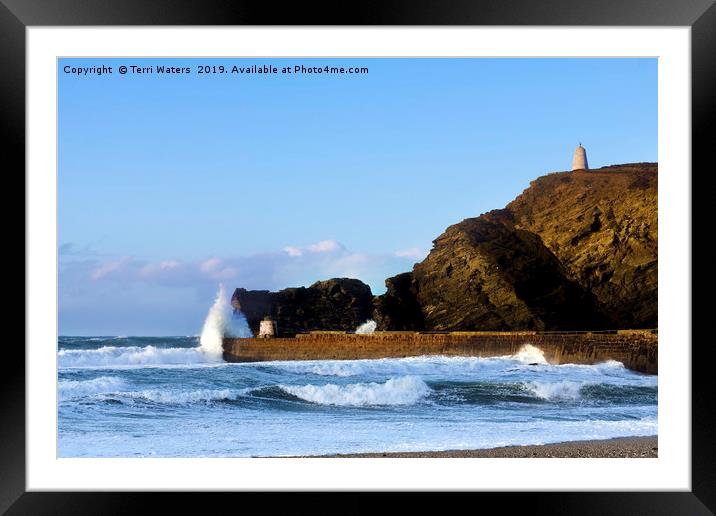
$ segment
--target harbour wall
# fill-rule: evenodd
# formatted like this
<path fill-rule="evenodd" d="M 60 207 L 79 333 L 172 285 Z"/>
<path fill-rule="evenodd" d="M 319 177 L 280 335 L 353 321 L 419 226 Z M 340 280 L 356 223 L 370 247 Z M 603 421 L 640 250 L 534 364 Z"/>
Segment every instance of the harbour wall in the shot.
<path fill-rule="evenodd" d="M 368 335 L 351 334 L 342 332 L 315 332 L 299 334 L 292 338 L 243 338 L 239 339 L 227 338 L 223 340 L 223 359 L 228 362 L 248 362 L 290 360 L 345 360 L 407 357 L 425 355 L 468 356 L 485 357 L 515 355 L 526 343 L 538 347 L 544 354 L 546 360 L 553 364 L 573 363 L 590 364 L 611 360 L 622 362 L 629 369 L 648 374 L 658 374 L 658 337 L 655 330 L 620 330 L 611 332 L 448 332 L 442 333 L 420 332 L 378 332 Z"/>

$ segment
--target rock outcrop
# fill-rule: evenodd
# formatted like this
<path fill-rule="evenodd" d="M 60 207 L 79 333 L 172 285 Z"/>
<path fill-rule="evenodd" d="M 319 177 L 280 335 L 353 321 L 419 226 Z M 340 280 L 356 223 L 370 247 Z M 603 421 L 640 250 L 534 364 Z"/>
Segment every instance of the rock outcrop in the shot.
<path fill-rule="evenodd" d="M 583 172 L 550 174 L 537 179 L 506 208 L 514 215 L 516 227 L 538 234 L 563 265 L 568 277 L 595 295 L 613 328 L 657 328 L 658 260 L 658 164 L 641 163 L 607 167 Z"/>
<path fill-rule="evenodd" d="M 430 254 L 411 271 L 386 279 L 387 293 L 373 298 L 369 287 L 358 280 L 342 278 L 318 282 L 307 288 L 291 288 L 277 292 L 236 290 L 231 303 L 244 312 L 254 332 L 265 314 L 277 320 L 279 333 L 284 336 L 311 330 L 352 330 L 372 316 L 381 330 L 461 330 L 465 331 L 638 329 L 657 327 L 657 226 L 657 164 L 639 163 L 581 171 L 552 173 L 534 180 L 525 191 L 505 207 L 453 225 L 435 240 Z"/>
<path fill-rule="evenodd" d="M 309 287 L 289 288 L 277 292 L 261 291 L 251 291 L 241 288 L 236 289 L 231 299 L 232 306 L 244 314 L 253 333 L 257 335 L 261 319 L 268 315 L 277 323 L 278 334 L 282 336 L 291 336 L 298 333 L 314 330 L 352 330 L 370 318 L 373 308 L 373 296 L 369 286 L 356 279 L 337 278 L 324 281 L 318 281 Z"/>
<path fill-rule="evenodd" d="M 541 177 L 505 208 L 463 221 L 450 227 L 434 241 L 433 249 L 424 261 L 415 265 L 413 271 L 386 280 L 387 292 L 376 299 L 374 316 L 381 329 L 469 330 L 539 330 L 657 328 L 657 164 L 643 163 L 608 167 L 586 171 L 556 173 Z"/>
<path fill-rule="evenodd" d="M 515 227 L 511 213 L 506 210 L 497 210 L 452 226 L 434 242 L 433 250 L 425 260 L 415 266 L 412 275 L 417 301 L 425 318 L 425 328 L 433 330 L 526 329 L 543 330 L 547 329 L 560 330 L 590 328 L 603 325 L 602 317 L 591 294 L 569 278 L 556 256 L 544 245 L 538 235 Z"/>
<path fill-rule="evenodd" d="M 375 297 L 373 317 L 379 329 L 388 329 L 396 331 L 420 330 L 425 329 L 425 318 L 413 287 L 412 275 L 409 271 L 384 280 L 388 291 L 383 295 Z"/>

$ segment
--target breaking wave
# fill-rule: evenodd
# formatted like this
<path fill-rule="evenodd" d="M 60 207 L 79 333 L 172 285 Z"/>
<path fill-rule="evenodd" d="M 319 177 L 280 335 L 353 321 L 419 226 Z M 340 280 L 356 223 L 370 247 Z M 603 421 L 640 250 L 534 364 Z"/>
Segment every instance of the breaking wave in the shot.
<path fill-rule="evenodd" d="M 524 344 L 520 349 L 517 354 L 511 357 L 525 364 L 531 364 L 535 363 L 540 364 L 548 364 L 545 358 L 542 350 L 537 347 L 530 344 Z"/>
<path fill-rule="evenodd" d="M 222 345 L 223 337 L 249 338 L 253 336 L 244 315 L 239 311 L 232 313 L 232 308 L 228 302 L 223 284 L 221 284 L 214 302 L 209 311 L 205 320 L 200 339 L 201 350 L 208 354 L 220 358 L 223 352 Z"/>
<path fill-rule="evenodd" d="M 180 391 L 160 390 L 159 389 L 122 393 L 124 396 L 136 399 L 145 400 L 163 404 L 177 404 L 204 403 L 216 401 L 231 401 L 235 400 L 244 393 L 244 391 L 229 389 L 202 389 L 190 391 Z"/>
<path fill-rule="evenodd" d="M 280 385 L 279 387 L 286 392 L 309 402 L 326 405 L 351 406 L 412 405 L 429 394 L 431 390 L 423 380 L 416 376 L 403 376 L 389 379 L 384 383 L 359 383 L 342 386 L 334 384 L 316 386 L 311 384 L 303 386 Z"/>
<path fill-rule="evenodd" d="M 296 374 L 312 374 L 320 376 L 331 376 L 342 377 L 355 376 L 364 372 L 370 367 L 360 363 L 359 361 L 295 361 L 291 362 L 288 361 L 284 362 L 273 362 L 271 365 L 281 370 Z"/>
<path fill-rule="evenodd" d="M 127 383 L 123 379 L 116 377 L 103 376 L 88 380 L 63 380 L 59 381 L 58 386 L 59 399 L 64 400 L 91 395 L 118 391 L 127 388 Z"/>
<path fill-rule="evenodd" d="M 377 327 L 377 323 L 371 319 L 362 324 L 356 329 L 355 334 L 361 334 L 370 335 L 374 333 Z"/>
<path fill-rule="evenodd" d="M 648 377 L 635 376 L 632 372 L 625 368 L 621 362 L 611 361 L 595 364 L 572 364 L 550 365 L 546 363 L 534 362 L 539 356 L 535 357 L 533 353 L 524 353 L 519 360 L 516 355 L 493 357 L 448 356 L 430 355 L 412 357 L 350 360 L 321 360 L 279 361 L 265 362 L 267 366 L 294 374 L 307 374 L 342 377 L 357 376 L 364 374 L 391 377 L 416 375 L 433 377 L 445 375 L 468 379 L 478 375 L 485 377 L 498 377 L 504 374 L 522 374 L 533 369 L 528 364 L 540 363 L 542 373 L 551 370 L 555 374 L 569 375 L 579 379 L 596 374 L 606 376 L 605 381 L 625 381 L 649 384 L 652 380 Z"/>
<path fill-rule="evenodd" d="M 216 357 L 203 353 L 200 348 L 160 348 L 152 346 L 139 347 L 135 346 L 121 347 L 105 346 L 97 349 L 63 349 L 58 352 L 58 363 L 60 368 L 83 367 L 143 366 L 150 365 L 162 365 L 208 363 L 217 361 Z"/>
<path fill-rule="evenodd" d="M 523 384 L 524 388 L 533 395 L 541 399 L 548 400 L 576 400 L 581 398 L 581 389 L 587 384 L 582 382 L 567 381 L 553 382 L 544 382 L 530 381 Z"/>
<path fill-rule="evenodd" d="M 580 370 L 596 372 L 607 375 L 614 374 L 625 374 L 629 375 L 633 374 L 625 367 L 623 363 L 615 360 L 605 360 L 607 361 L 590 364 L 583 364 L 571 363 L 559 364 L 557 367 L 564 369 L 572 369 L 576 371 Z"/>

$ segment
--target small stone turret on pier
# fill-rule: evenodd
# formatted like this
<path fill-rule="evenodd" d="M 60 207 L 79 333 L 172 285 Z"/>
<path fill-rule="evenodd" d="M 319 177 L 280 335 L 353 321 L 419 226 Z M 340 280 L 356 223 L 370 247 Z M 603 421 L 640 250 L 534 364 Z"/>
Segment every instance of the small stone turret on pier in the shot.
<path fill-rule="evenodd" d="M 259 338 L 271 338 L 277 336 L 277 327 L 276 322 L 271 319 L 270 316 L 265 316 L 263 320 L 260 322 L 259 333 Z"/>
<path fill-rule="evenodd" d="M 586 149 L 582 146 L 580 142 L 574 153 L 572 165 L 572 171 L 579 170 L 587 170 L 589 169 L 587 160 Z"/>

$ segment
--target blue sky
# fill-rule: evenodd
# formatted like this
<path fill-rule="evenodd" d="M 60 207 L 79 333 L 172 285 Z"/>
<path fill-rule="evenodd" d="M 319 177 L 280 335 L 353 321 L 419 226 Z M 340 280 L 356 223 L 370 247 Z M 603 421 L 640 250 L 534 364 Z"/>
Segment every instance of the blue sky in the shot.
<path fill-rule="evenodd" d="M 579 140 L 586 146 L 591 167 L 639 161 L 657 161 L 657 59 L 365 59 L 61 59 L 59 65 L 59 139 L 58 214 L 60 289 L 59 334 L 197 334 L 220 281 L 230 293 L 235 287 L 278 289 L 338 276 L 358 277 L 382 294 L 384 278 L 412 268 L 430 249 L 432 241 L 450 224 L 505 205 L 541 174 L 570 168 L 573 151 Z M 368 66 L 368 75 L 296 75 L 196 74 L 198 64 L 296 66 Z M 191 66 L 192 75 L 116 74 L 117 66 Z M 115 74 L 78 76 L 61 72 L 65 66 L 104 65 L 114 66 Z"/>

